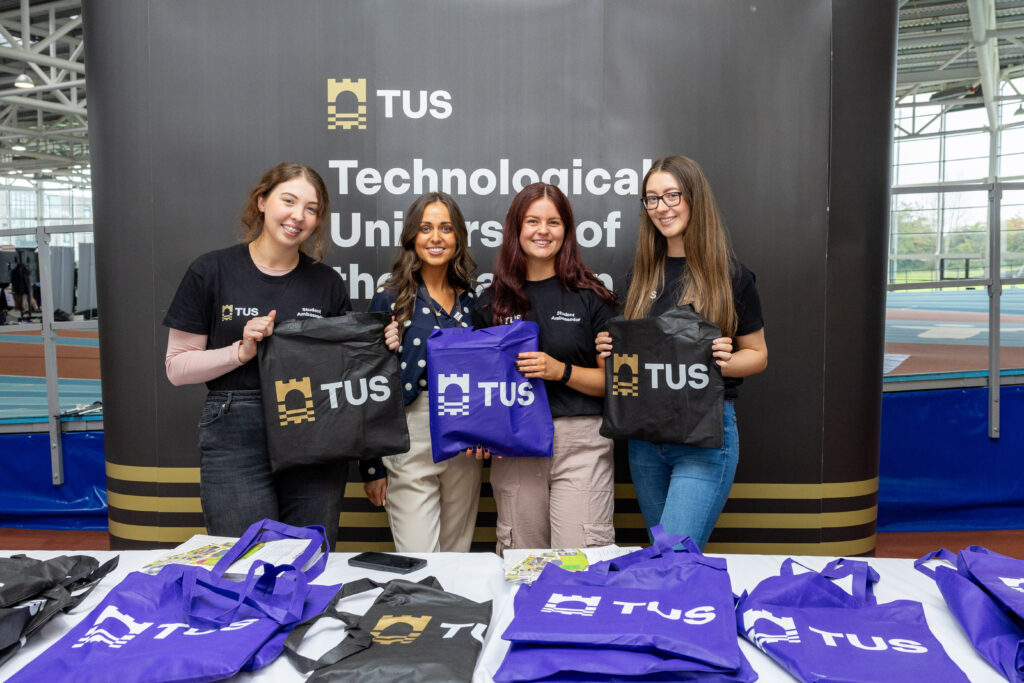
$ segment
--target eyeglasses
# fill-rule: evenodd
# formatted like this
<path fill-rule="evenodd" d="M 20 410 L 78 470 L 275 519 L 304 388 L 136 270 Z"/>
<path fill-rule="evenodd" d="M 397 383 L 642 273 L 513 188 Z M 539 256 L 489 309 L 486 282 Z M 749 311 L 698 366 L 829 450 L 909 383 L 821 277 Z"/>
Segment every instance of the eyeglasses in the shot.
<path fill-rule="evenodd" d="M 663 195 L 649 195 L 641 198 L 642 205 L 648 210 L 653 210 L 657 208 L 659 201 L 663 201 L 666 207 L 674 207 L 680 203 L 682 196 L 682 192 L 670 192 Z"/>

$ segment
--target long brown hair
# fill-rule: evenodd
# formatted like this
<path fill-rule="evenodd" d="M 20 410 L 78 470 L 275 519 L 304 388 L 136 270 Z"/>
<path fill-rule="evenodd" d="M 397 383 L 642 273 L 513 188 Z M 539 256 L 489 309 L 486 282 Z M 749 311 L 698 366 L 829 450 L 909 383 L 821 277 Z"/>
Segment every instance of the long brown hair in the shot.
<path fill-rule="evenodd" d="M 441 203 L 447 208 L 456 240 L 455 252 L 447 264 L 446 279 L 456 292 L 469 289 L 473 284 L 472 274 L 477 265 L 468 251 L 468 236 L 464 217 L 456 201 L 449 195 L 443 192 L 429 192 L 418 197 L 405 213 L 401 238 L 401 248 L 392 266 L 391 276 L 383 286 L 396 292 L 394 314 L 400 333 L 404 333 L 404 322 L 411 317 L 421 279 L 419 275 L 422 263 L 416 252 L 415 243 L 426 206 L 435 203 Z"/>
<path fill-rule="evenodd" d="M 612 306 L 616 305 L 615 295 L 604 286 L 592 271 L 583 264 L 577 242 L 574 217 L 569 200 L 556 185 L 539 182 L 527 186 L 515 196 L 506 215 L 503 232 L 503 241 L 495 264 L 492 288 L 492 323 L 501 324 L 517 316 L 525 316 L 530 310 L 530 304 L 524 290 L 527 259 L 520 243 L 520 233 L 528 208 L 537 200 L 546 198 L 552 201 L 562 221 L 564 228 L 563 242 L 555 260 L 555 272 L 564 287 L 571 290 L 590 289 Z"/>
<path fill-rule="evenodd" d="M 678 182 L 682 197 L 690 209 L 690 218 L 683 237 L 687 268 L 677 304 L 693 304 L 696 311 L 720 327 L 723 334 L 732 337 L 735 333 L 737 322 L 730 275 L 731 253 L 728 237 L 710 186 L 699 164 L 684 156 L 670 156 L 655 161 L 643 180 L 642 196 L 646 195 L 647 182 L 653 173 L 664 172 L 671 174 Z M 651 292 L 662 292 L 665 285 L 665 260 L 667 253 L 667 241 L 653 223 L 648 212 L 642 210 L 632 278 L 624 309 L 624 316 L 630 320 L 648 315 L 653 303 Z"/>
<path fill-rule="evenodd" d="M 324 250 L 323 217 L 327 214 L 329 206 L 329 196 L 325 183 L 319 174 L 311 167 L 295 163 L 284 162 L 279 164 L 268 170 L 250 192 L 243 208 L 240 219 L 246 231 L 241 241 L 250 243 L 257 239 L 262 232 L 264 223 L 264 214 L 259 210 L 258 201 L 261 196 L 265 200 L 277 185 L 301 176 L 314 187 L 317 195 L 317 224 L 310 239 L 305 240 L 299 248 L 318 262 L 322 259 Z"/>

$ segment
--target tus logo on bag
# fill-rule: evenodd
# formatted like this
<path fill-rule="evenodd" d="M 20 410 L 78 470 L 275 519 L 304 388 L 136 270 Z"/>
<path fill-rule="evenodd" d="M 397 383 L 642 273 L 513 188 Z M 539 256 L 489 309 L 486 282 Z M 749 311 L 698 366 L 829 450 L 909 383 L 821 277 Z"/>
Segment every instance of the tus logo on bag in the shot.
<path fill-rule="evenodd" d="M 275 381 L 275 390 L 281 427 L 289 425 L 315 421 L 315 415 L 310 376 L 299 379 L 279 380 Z M 288 409 L 286 399 L 291 392 L 299 392 L 303 400 L 302 407 Z"/>
<path fill-rule="evenodd" d="M 383 645 L 388 645 L 397 643 L 404 644 L 411 644 L 423 633 L 432 617 L 428 615 L 417 617 L 410 615 L 382 615 L 371 631 L 374 642 Z M 405 625 L 409 630 L 405 632 L 386 635 L 385 631 L 397 625 Z"/>
<path fill-rule="evenodd" d="M 438 374 L 438 415 L 469 416 L 469 410 L 470 378 L 468 374 Z M 457 396 L 448 397 L 448 389 L 453 386 L 458 387 L 461 391 Z"/>
<path fill-rule="evenodd" d="M 886 638 L 876 635 L 865 635 L 854 633 L 833 632 L 807 625 L 806 629 L 808 641 L 817 642 L 816 636 L 820 637 L 823 644 L 828 647 L 839 648 L 852 647 L 860 650 L 879 651 L 891 649 L 895 652 L 911 654 L 920 654 L 928 652 L 927 648 L 917 641 L 900 638 Z M 766 646 L 775 643 L 802 644 L 796 621 L 790 617 L 779 617 L 765 610 L 747 610 L 743 615 L 743 625 L 748 638 L 764 652 Z M 755 629 L 758 622 L 767 621 L 782 629 L 782 633 L 775 631 L 762 632 Z"/>
<path fill-rule="evenodd" d="M 637 354 L 618 354 L 612 353 L 613 382 L 612 391 L 613 396 L 632 397 L 639 397 L 641 382 L 645 389 L 657 390 L 663 388 L 671 390 L 681 390 L 686 389 L 701 390 L 709 386 L 710 382 L 707 365 L 702 363 L 683 364 L 679 363 L 643 363 L 643 377 L 640 372 L 640 361 Z"/>
<path fill-rule="evenodd" d="M 541 611 L 545 613 L 553 613 L 569 615 L 576 615 L 589 617 L 594 616 L 601 600 L 600 596 L 565 595 L 558 593 L 553 593 Z M 563 606 L 562 603 L 578 604 L 583 605 L 578 607 L 568 606 Z"/>
<path fill-rule="evenodd" d="M 153 622 L 138 622 L 128 615 L 123 613 L 113 605 L 108 605 L 98 616 L 93 626 L 71 647 L 80 648 L 91 642 L 99 643 L 115 649 L 120 648 L 151 626 Z"/>
<path fill-rule="evenodd" d="M 637 354 L 613 354 L 613 395 L 620 396 L 637 397 L 639 390 L 639 363 Z"/>

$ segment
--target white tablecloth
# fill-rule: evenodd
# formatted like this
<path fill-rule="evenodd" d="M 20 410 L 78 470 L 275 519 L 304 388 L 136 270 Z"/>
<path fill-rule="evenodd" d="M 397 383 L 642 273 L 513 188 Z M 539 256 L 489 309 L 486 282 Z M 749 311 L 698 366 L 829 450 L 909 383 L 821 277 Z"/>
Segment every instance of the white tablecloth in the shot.
<path fill-rule="evenodd" d="M 501 561 L 496 555 L 485 553 L 436 553 L 416 556 L 428 558 L 427 567 L 402 577 L 415 581 L 432 574 L 438 578 L 445 589 L 477 601 L 493 600 L 493 617 L 474 676 L 475 683 L 491 681 L 504 656 L 508 644 L 499 637 L 512 618 L 512 598 L 516 587 L 504 582 Z M 929 626 L 951 657 L 975 683 L 1004 681 L 1002 677 L 977 654 L 948 610 L 932 580 L 916 571 L 912 560 L 892 559 L 869 559 L 871 564 L 882 576 L 874 592 L 880 603 L 902 598 L 923 602 Z M 106 593 L 129 572 L 138 569 L 161 555 L 165 551 L 141 551 L 113 552 L 85 551 L 101 560 L 120 554 L 120 564 L 73 613 L 57 617 L 18 654 L 0 669 L 0 680 L 4 680 L 42 652 L 95 607 Z M 748 555 L 726 555 L 733 592 L 751 589 L 761 580 L 777 573 L 784 556 Z M 331 554 L 326 570 L 316 583 L 334 584 L 368 576 L 378 581 L 387 581 L 400 575 L 351 567 L 346 563 L 352 553 Z M 745 640 L 740 639 L 742 649 L 764 683 L 793 681 L 784 670 Z M 233 681 L 255 680 L 281 682 L 305 680 L 283 655 L 270 666 L 256 673 L 236 676 Z M 341 606 L 345 611 L 361 613 L 369 607 L 378 592 L 374 591 L 347 599 Z M 338 639 L 335 631 L 309 640 L 303 651 L 311 656 L 325 650 Z M 800 557 L 798 561 L 816 570 L 822 567 L 832 558 Z M 75 552 L 24 551 L 30 557 L 43 558 Z M 17 551 L 7 551 L 4 556 L 14 555 Z"/>

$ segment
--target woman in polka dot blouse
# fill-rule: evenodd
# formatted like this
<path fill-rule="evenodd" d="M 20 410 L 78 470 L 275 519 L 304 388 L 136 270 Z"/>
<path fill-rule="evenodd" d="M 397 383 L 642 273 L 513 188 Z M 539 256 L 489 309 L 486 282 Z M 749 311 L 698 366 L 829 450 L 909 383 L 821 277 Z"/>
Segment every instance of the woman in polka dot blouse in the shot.
<path fill-rule="evenodd" d="M 431 453 L 426 368 L 426 340 L 433 329 L 469 326 L 474 302 L 472 274 L 476 266 L 468 251 L 467 228 L 461 211 L 452 197 L 439 191 L 421 195 L 405 213 L 400 249 L 389 279 L 373 298 L 368 311 L 391 311 L 394 321 L 385 334 L 390 348 L 399 350 L 402 385 L 411 444 L 409 452 L 386 457 L 366 468 L 369 478 L 363 485 L 372 503 L 385 506 L 398 552 L 468 552 L 471 544 L 479 502 L 481 463 L 473 458 L 456 457 L 434 464 Z"/>

